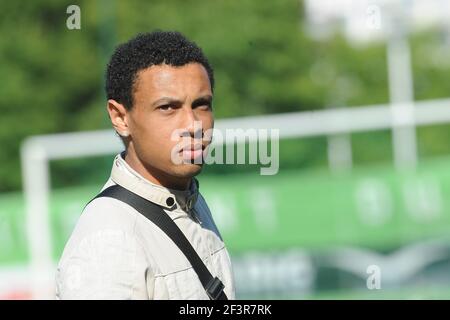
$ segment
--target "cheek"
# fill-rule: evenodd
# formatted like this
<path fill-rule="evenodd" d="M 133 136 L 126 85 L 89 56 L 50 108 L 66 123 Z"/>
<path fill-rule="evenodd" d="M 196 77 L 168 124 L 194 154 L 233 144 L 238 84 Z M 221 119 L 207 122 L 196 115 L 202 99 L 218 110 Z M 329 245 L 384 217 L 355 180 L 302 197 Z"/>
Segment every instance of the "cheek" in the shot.
<path fill-rule="evenodd" d="M 139 140 L 139 143 L 145 143 L 147 142 L 152 141 L 156 138 L 157 134 L 157 126 L 150 120 L 152 119 L 147 119 L 146 117 L 142 116 L 135 123 L 134 130 L 134 134 L 136 138 L 136 140 Z"/>
<path fill-rule="evenodd" d="M 139 116 L 136 116 L 132 130 L 133 141 L 135 145 L 136 150 L 143 154 L 149 155 L 150 154 L 154 154 L 161 150 L 164 145 L 165 135 L 163 131 L 164 129 L 160 122 L 156 122 L 155 119 L 149 117 L 144 114 L 140 114 Z"/>
<path fill-rule="evenodd" d="M 148 123 L 147 126 L 143 128 L 143 133 L 140 137 L 142 146 L 145 148 L 145 153 L 152 156 L 153 158 L 164 159 L 170 159 L 172 150 L 179 141 L 174 138 L 172 140 L 172 134 L 175 130 L 174 130 L 168 125 L 160 122 L 153 125 Z"/>

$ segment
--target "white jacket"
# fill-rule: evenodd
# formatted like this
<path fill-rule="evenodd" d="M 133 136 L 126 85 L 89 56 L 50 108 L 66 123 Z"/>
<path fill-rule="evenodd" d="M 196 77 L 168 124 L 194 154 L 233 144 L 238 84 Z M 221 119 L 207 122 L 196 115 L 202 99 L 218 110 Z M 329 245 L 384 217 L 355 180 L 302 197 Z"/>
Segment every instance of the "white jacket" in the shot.
<path fill-rule="evenodd" d="M 57 269 L 56 282 L 56 299 L 209 299 L 197 275 L 185 256 L 166 234 L 150 221 L 130 206 L 116 199 L 103 197 L 95 199 L 86 206 L 65 248 Z M 112 185 L 117 184 L 161 206 L 183 232 L 212 274 L 220 278 L 225 286 L 225 292 L 230 300 L 235 298 L 234 280 L 229 255 L 215 224 L 205 201 L 198 191 L 198 183 L 194 178 L 188 191 L 171 190 L 151 183 L 136 172 L 124 161 L 123 153 L 116 156 L 110 178 L 104 186 L 102 190 Z M 168 206 L 172 201 L 167 201 L 171 196 L 176 205 Z"/>

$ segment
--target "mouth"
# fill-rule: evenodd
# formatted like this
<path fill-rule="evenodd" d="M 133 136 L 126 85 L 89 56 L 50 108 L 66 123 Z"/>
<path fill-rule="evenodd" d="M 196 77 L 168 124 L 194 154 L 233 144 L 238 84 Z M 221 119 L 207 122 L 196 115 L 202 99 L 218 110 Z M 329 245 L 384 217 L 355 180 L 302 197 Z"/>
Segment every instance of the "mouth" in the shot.
<path fill-rule="evenodd" d="M 192 144 L 190 145 L 185 147 L 180 150 L 181 155 L 182 153 L 182 158 L 189 161 L 193 160 L 200 159 L 203 157 L 203 153 L 205 149 L 205 146 L 201 144 Z"/>

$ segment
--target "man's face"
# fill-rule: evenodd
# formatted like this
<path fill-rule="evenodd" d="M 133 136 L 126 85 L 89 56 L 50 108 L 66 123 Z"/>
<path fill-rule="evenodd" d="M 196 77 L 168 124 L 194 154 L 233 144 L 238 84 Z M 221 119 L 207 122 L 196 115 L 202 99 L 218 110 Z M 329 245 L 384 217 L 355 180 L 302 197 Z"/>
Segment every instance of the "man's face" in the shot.
<path fill-rule="evenodd" d="M 137 157 L 150 173 L 156 171 L 172 177 L 184 179 L 193 177 L 201 171 L 202 164 L 197 161 L 199 156 L 206 153 L 207 141 L 202 141 L 202 135 L 201 130 L 206 131 L 212 128 L 214 123 L 211 106 L 212 102 L 212 92 L 208 75 L 204 67 L 198 63 L 191 63 L 180 67 L 165 65 L 152 66 L 139 72 L 134 88 L 134 105 L 128 113 L 128 123 L 130 134 L 129 152 L 135 152 Z M 181 140 L 190 145 L 182 150 L 176 149 L 176 154 L 184 160 L 182 164 L 174 163 L 172 152 L 179 145 Z M 176 141 L 174 136 L 184 139 Z M 197 128 L 200 121 L 202 128 Z M 197 120 L 197 126 L 193 125 Z"/>

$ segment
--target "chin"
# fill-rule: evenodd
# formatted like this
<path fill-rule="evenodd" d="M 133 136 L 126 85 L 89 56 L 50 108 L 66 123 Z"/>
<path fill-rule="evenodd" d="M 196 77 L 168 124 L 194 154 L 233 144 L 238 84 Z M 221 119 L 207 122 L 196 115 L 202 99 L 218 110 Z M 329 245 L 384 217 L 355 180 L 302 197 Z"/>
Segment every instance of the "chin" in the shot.
<path fill-rule="evenodd" d="M 172 176 L 176 176 L 182 178 L 190 178 L 195 176 L 199 174 L 202 170 L 202 165 L 196 164 L 183 164 L 174 168 Z"/>

